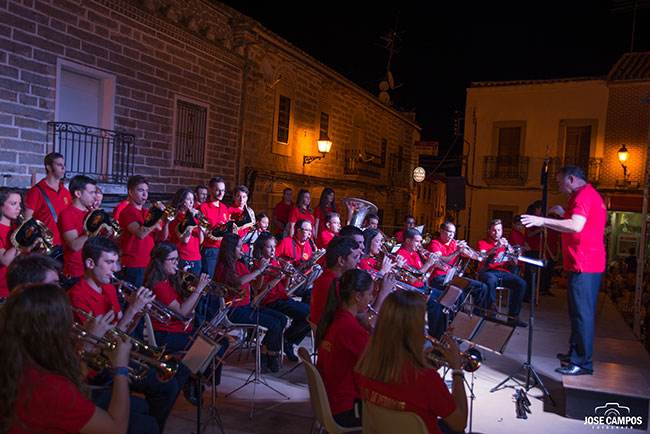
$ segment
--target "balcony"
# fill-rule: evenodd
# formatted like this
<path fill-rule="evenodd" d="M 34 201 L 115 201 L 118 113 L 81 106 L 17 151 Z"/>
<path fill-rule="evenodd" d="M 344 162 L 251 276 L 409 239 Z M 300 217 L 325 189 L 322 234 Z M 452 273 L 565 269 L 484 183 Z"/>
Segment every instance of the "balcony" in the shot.
<path fill-rule="evenodd" d="M 359 156 L 359 151 L 355 149 L 346 149 L 345 154 L 344 175 L 358 176 L 372 178 L 378 180 L 381 176 L 381 168 L 376 162 L 364 162 Z"/>
<path fill-rule="evenodd" d="M 487 185 L 523 185 L 528 181 L 529 157 L 515 156 L 500 156 L 492 155 L 484 157 L 483 166 L 483 179 Z"/>
<path fill-rule="evenodd" d="M 599 185 L 601 174 L 602 158 L 590 158 L 585 161 L 578 161 L 572 158 L 561 159 L 556 157 L 551 159 L 549 166 L 549 180 L 548 184 L 550 189 L 554 191 L 558 191 L 558 185 L 555 176 L 558 171 L 563 167 L 569 165 L 576 165 L 585 170 L 589 182 L 595 187 Z"/>
<path fill-rule="evenodd" d="M 134 173 L 134 166 L 135 136 L 115 131 L 66 122 L 48 122 L 48 139 L 52 143 L 54 151 L 60 153 L 64 156 L 68 177 L 82 174 L 92 177 L 99 182 L 113 184 L 124 184 Z"/>

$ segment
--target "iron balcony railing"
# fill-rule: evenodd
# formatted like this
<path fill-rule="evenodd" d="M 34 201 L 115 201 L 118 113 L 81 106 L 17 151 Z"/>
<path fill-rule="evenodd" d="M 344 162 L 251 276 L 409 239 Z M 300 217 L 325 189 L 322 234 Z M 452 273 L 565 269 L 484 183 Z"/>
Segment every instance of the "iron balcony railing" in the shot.
<path fill-rule="evenodd" d="M 135 135 L 68 122 L 48 122 L 48 136 L 53 146 L 54 151 L 62 154 L 65 160 L 67 177 L 83 174 L 95 178 L 98 182 L 124 184 L 134 172 Z"/>
<path fill-rule="evenodd" d="M 529 161 L 529 157 L 515 156 L 490 155 L 484 157 L 483 166 L 483 178 L 486 183 L 490 185 L 523 185 L 528 181 Z"/>
<path fill-rule="evenodd" d="M 591 158 L 579 161 L 577 159 L 571 158 L 560 159 L 558 156 L 551 159 L 549 166 L 549 187 L 555 190 L 559 189 L 555 175 L 563 167 L 569 165 L 576 165 L 582 168 L 587 176 L 588 182 L 595 186 L 597 186 L 600 182 L 601 174 L 602 158 Z"/>
<path fill-rule="evenodd" d="M 364 162 L 359 156 L 359 151 L 355 149 L 345 149 L 345 154 L 344 175 L 355 175 L 378 179 L 381 175 L 381 168 L 377 164 L 373 164 L 369 162 Z"/>

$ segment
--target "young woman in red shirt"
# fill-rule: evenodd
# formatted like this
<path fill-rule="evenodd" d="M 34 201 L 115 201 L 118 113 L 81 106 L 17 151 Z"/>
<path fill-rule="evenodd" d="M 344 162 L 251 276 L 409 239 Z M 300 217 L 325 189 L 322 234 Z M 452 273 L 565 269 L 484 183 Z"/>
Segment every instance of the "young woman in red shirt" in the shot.
<path fill-rule="evenodd" d="M 0 298 L 8 297 L 9 293 L 6 280 L 7 269 L 11 262 L 21 253 L 12 244 L 10 240 L 10 236 L 16 228 L 15 221 L 19 216 L 21 211 L 21 195 L 17 190 L 7 187 L 0 187 Z"/>
<path fill-rule="evenodd" d="M 424 353 L 425 337 L 424 333 L 426 305 L 422 297 L 417 293 L 410 291 L 397 291 L 390 294 L 385 300 L 379 313 L 375 330 L 355 369 L 362 399 L 376 405 L 394 410 L 415 412 L 424 420 L 431 434 L 445 432 L 463 432 L 467 419 L 467 401 L 464 388 L 461 361 L 458 345 L 453 339 L 444 336 L 441 340 L 444 345 L 440 350 L 452 370 L 453 385 L 451 395 L 436 369 L 427 364 Z"/>
<path fill-rule="evenodd" d="M 314 227 L 315 221 L 314 216 L 310 207 L 311 197 L 310 192 L 302 188 L 298 194 L 296 202 L 290 209 L 287 225 L 287 235 L 290 239 L 294 235 L 296 227 L 296 222 L 303 220 L 308 220 Z M 312 233 L 312 238 L 316 237 L 316 233 Z"/>
<path fill-rule="evenodd" d="M 176 217 L 169 225 L 169 235 L 170 241 L 174 243 L 179 253 L 179 267 L 190 272 L 199 275 L 201 270 L 201 258 L 200 247 L 204 240 L 205 234 L 199 225 L 190 230 L 179 230 L 179 225 L 181 225 L 185 218 L 187 213 L 191 213 L 196 223 L 197 215 L 200 212 L 194 206 L 194 193 L 188 188 L 180 188 L 176 192 L 172 200 L 172 205 L 177 211 Z"/>
<path fill-rule="evenodd" d="M 318 206 L 314 209 L 314 236 L 316 236 L 325 230 L 325 216 L 330 213 L 339 213 L 335 198 L 335 194 L 333 189 L 328 187 L 324 189 L 321 194 Z"/>
<path fill-rule="evenodd" d="M 88 400 L 83 381 L 85 371 L 79 358 L 72 335 L 72 314 L 69 301 L 65 293 L 59 286 L 51 284 L 29 284 L 14 289 L 0 312 L 0 415 L 0 432 L 12 433 L 127 433 L 130 406 L 127 367 L 129 359 L 130 342 L 118 341 L 117 350 L 106 353 L 114 370 L 112 398 L 106 412 Z"/>
<path fill-rule="evenodd" d="M 361 410 L 360 401 L 361 395 L 354 377 L 354 367 L 370 339 L 370 334 L 356 319 L 357 315 L 365 313 L 373 298 L 373 281 L 370 275 L 363 270 L 353 269 L 345 272 L 330 285 L 326 304 L 316 331 L 315 344 L 318 349 L 317 367 L 323 380 L 334 419 L 341 425 L 346 427 L 361 426 Z"/>

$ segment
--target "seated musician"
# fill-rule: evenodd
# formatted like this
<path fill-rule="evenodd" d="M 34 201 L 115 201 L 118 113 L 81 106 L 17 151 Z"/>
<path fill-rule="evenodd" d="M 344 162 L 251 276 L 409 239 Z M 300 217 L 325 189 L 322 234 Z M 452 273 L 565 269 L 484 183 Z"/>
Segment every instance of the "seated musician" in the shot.
<path fill-rule="evenodd" d="M 361 425 L 361 396 L 354 377 L 354 368 L 370 338 L 370 334 L 356 319 L 357 315 L 366 312 L 373 297 L 372 292 L 373 281 L 369 274 L 362 270 L 350 269 L 332 281 L 328 291 L 326 304 L 316 330 L 315 345 L 318 349 L 317 367 L 324 383 L 333 417 L 339 425 L 349 427 Z"/>
<path fill-rule="evenodd" d="M 408 216 L 405 216 L 403 221 L 404 229 L 401 230 L 395 233 L 395 238 L 397 239 L 398 243 L 403 243 L 403 239 L 405 231 L 411 228 L 414 228 L 416 223 L 415 218 L 415 217 L 411 215 L 406 215 Z"/>
<path fill-rule="evenodd" d="M 69 183 L 69 189 L 72 196 L 72 203 L 61 212 L 57 223 L 64 242 L 63 244 L 64 262 L 63 274 L 70 279 L 72 279 L 71 283 L 76 283 L 83 274 L 84 269 L 81 257 L 81 250 L 88 237 L 83 228 L 84 220 L 89 210 L 93 205 L 96 199 L 96 181 L 89 177 L 82 175 L 75 175 Z"/>
<path fill-rule="evenodd" d="M 357 376 L 357 383 L 363 400 L 378 406 L 393 410 L 414 412 L 420 416 L 427 426 L 429 433 L 443 433 L 439 426 L 446 425 L 444 432 L 463 432 L 467 422 L 468 409 L 463 380 L 465 375 L 461 369 L 461 358 L 456 341 L 443 336 L 441 342 L 449 346 L 440 349 L 452 370 L 452 393 L 449 392 L 445 383 L 438 373 L 436 368 L 431 367 L 425 359 L 423 348 L 425 344 L 424 325 L 425 304 L 421 296 L 413 292 L 405 291 L 396 291 L 387 297 L 379 313 L 376 327 L 355 369 Z"/>
<path fill-rule="evenodd" d="M 309 332 L 310 327 L 307 321 L 309 314 L 309 305 L 295 300 L 286 292 L 288 280 L 286 274 L 278 271 L 274 272 L 259 278 L 252 285 L 257 289 L 258 297 L 265 292 L 268 291 L 261 301 L 263 306 L 277 311 L 291 318 L 291 324 L 284 334 L 284 351 L 288 359 L 295 362 L 299 360 L 294 351 L 294 345 L 299 345 Z M 278 269 L 290 270 L 288 266 L 282 267 L 275 256 L 276 240 L 269 232 L 259 236 L 255 243 L 254 250 L 254 257 L 259 261 L 267 259 L 270 265 Z"/>
<path fill-rule="evenodd" d="M 303 220 L 308 220 L 313 228 L 315 221 L 314 216 L 310 207 L 311 199 L 309 191 L 302 189 L 298 192 L 296 203 L 291 207 L 288 218 L 286 232 L 289 237 L 293 237 L 298 227 L 297 223 Z M 316 235 L 312 234 L 309 235 L 314 239 Z"/>
<path fill-rule="evenodd" d="M 315 242 L 317 247 L 320 249 L 326 249 L 328 244 L 334 237 L 338 236 L 341 229 L 341 225 L 340 216 L 338 213 L 329 213 L 324 217 L 324 221 L 321 222 L 323 229 L 318 235 Z"/>
<path fill-rule="evenodd" d="M 119 259 L 119 249 L 113 241 L 105 237 L 98 236 L 89 238 L 82 250 L 82 258 L 84 265 L 84 274 L 81 280 L 68 291 L 68 296 L 73 307 L 78 308 L 96 317 L 103 316 L 106 322 L 116 322 L 115 327 L 125 332 L 129 330 L 131 324 L 137 321 L 136 317 L 154 298 L 150 290 L 141 287 L 128 299 L 128 306 L 123 313 L 119 303 L 116 289 L 111 283 L 114 274 L 117 270 L 117 263 Z M 151 368 L 144 378 L 131 383 L 131 390 L 138 393 L 143 393 L 150 409 L 150 415 L 156 419 L 162 433 L 166 420 L 178 396 L 190 373 L 188 369 L 181 365 L 175 378 L 168 382 L 164 383 L 157 381 L 155 371 Z M 93 385 L 103 385 L 110 380 L 104 371 L 90 379 Z M 81 324 L 85 324 L 85 318 L 75 311 L 75 320 Z"/>
<path fill-rule="evenodd" d="M 277 244 L 275 255 L 291 262 L 294 267 L 298 267 L 302 263 L 308 260 L 314 253 L 316 249 L 312 237 L 312 223 L 307 220 L 300 220 L 294 224 L 296 229 L 293 236 L 284 238 Z M 302 297 L 303 302 L 309 302 L 311 294 L 311 288 L 300 288 L 295 295 Z"/>
<path fill-rule="evenodd" d="M 21 196 L 18 190 L 8 187 L 0 187 L 0 298 L 6 298 L 9 294 L 9 289 L 7 283 L 7 269 L 20 253 L 20 251 L 14 247 L 10 240 L 11 235 L 17 228 L 15 222 L 18 218 L 21 212 Z"/>
<path fill-rule="evenodd" d="M 256 216 L 256 229 L 259 234 L 266 232 L 269 232 L 269 225 L 270 223 L 269 218 L 265 213 L 261 213 Z"/>
<path fill-rule="evenodd" d="M 56 223 L 60 214 L 71 202 L 71 194 L 61 181 L 64 179 L 66 171 L 65 163 L 63 155 L 55 152 L 46 155 L 44 159 L 44 164 L 46 172 L 46 176 L 26 192 L 24 203 L 24 215 L 25 219 L 32 217 L 44 223 L 52 233 L 53 237 L 53 245 L 62 246 L 62 239 Z"/>
<path fill-rule="evenodd" d="M 143 207 L 148 198 L 149 192 L 149 182 L 142 176 L 136 175 L 129 178 L 127 186 L 131 200 L 119 216 L 119 224 L 124 230 L 120 239 L 122 272 L 122 278 L 137 287 L 141 286 L 146 268 L 149 262 L 149 254 L 155 243 L 155 232 L 160 232 L 158 239 L 163 240 L 168 237 L 168 221 L 164 216 L 155 224 L 148 227 L 144 226 L 145 219 L 150 211 Z"/>
<path fill-rule="evenodd" d="M 508 324 L 513 326 L 524 327 L 528 325 L 518 319 L 526 287 L 526 282 L 520 277 L 509 272 L 507 268 L 508 263 L 516 265 L 516 259 L 503 258 L 509 245 L 506 239 L 502 237 L 503 233 L 503 227 L 500 219 L 493 219 L 490 223 L 488 231 L 488 237 L 478 242 L 477 250 L 487 255 L 486 263 L 482 264 L 479 270 L 479 280 L 487 285 L 488 289 L 488 297 L 487 306 L 495 307 L 496 295 L 496 286 L 502 286 L 510 289 L 508 312 Z"/>
<path fill-rule="evenodd" d="M 17 257 L 9 266 L 7 272 L 6 281 L 10 292 L 19 286 L 30 283 L 50 283 L 59 284 L 61 268 L 60 262 L 48 256 L 41 253 L 28 253 Z"/>
<path fill-rule="evenodd" d="M 169 240 L 174 243 L 179 253 L 179 268 L 186 270 L 198 275 L 201 271 L 201 258 L 200 247 L 203 242 L 205 235 L 204 231 L 197 225 L 188 227 L 183 233 L 179 233 L 178 228 L 186 218 L 190 218 L 186 213 L 191 213 L 194 217 L 198 212 L 194 206 L 194 195 L 190 189 L 186 188 L 180 188 L 176 192 L 172 200 L 172 206 L 177 210 L 176 217 L 169 225 Z"/>
<path fill-rule="evenodd" d="M 233 323 L 246 324 L 258 324 L 268 329 L 261 343 L 261 370 L 264 374 L 270 370 L 277 373 L 279 367 L 277 354 L 281 348 L 281 334 L 287 324 L 287 318 L 279 312 L 265 307 L 259 307 L 255 309 L 251 306 L 250 283 L 259 278 L 268 266 L 270 261 L 263 257 L 259 262 L 259 266 L 251 272 L 242 261 L 242 240 L 237 234 L 226 234 L 222 240 L 214 273 L 214 279 L 243 292 L 241 296 L 229 295 L 225 301 L 230 304 L 229 318 Z"/>
<path fill-rule="evenodd" d="M 396 263 L 387 255 L 383 255 L 383 258 L 379 259 L 383 252 L 382 247 L 384 240 L 384 236 L 379 230 L 368 227 L 363 231 L 365 248 L 364 251 L 364 257 L 362 257 L 359 264 L 359 268 L 366 270 L 371 268 L 377 270 L 382 274 L 386 274 L 392 270 L 394 265 L 402 266 L 404 264 L 404 260 L 402 256 L 396 256 L 395 259 L 400 262 Z"/>
<path fill-rule="evenodd" d="M 453 238 L 456 233 L 456 227 L 451 221 L 444 221 L 440 227 L 440 236 L 436 239 L 432 240 L 427 249 L 429 251 L 438 256 L 449 265 L 445 267 L 436 266 L 431 275 L 430 285 L 442 291 L 445 289 L 443 285 L 450 267 L 457 266 L 460 256 L 477 260 L 478 256 L 475 251 L 465 248 Z M 475 299 L 474 304 L 480 308 L 487 309 L 487 287 L 484 283 L 464 277 L 462 277 L 470 282 L 464 290 L 471 292 Z M 482 316 L 485 312 L 478 308 L 476 313 Z"/>
<path fill-rule="evenodd" d="M 79 356 L 70 335 L 72 328 L 72 317 L 70 313 L 70 304 L 63 290 L 55 284 L 28 284 L 14 289 L 0 313 L 0 382 L 3 391 L 2 404 L 0 408 L 0 432 L 11 433 L 39 432 L 76 433 L 126 433 L 129 417 L 129 396 L 127 372 L 130 344 L 119 341 L 116 350 L 107 354 L 115 373 L 112 378 L 112 398 L 106 412 L 85 397 L 82 381 L 83 369 Z"/>
<path fill-rule="evenodd" d="M 347 225 L 342 227 L 339 233 L 339 237 L 346 237 L 350 238 L 354 240 L 358 243 L 358 249 L 360 253 L 365 252 L 365 244 L 364 231 L 357 227 L 352 225 Z"/>

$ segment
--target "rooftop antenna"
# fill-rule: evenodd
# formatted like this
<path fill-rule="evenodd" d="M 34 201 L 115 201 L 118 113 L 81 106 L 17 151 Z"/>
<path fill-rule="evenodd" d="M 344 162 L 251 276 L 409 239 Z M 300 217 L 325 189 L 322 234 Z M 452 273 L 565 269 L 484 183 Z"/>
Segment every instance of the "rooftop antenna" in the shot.
<path fill-rule="evenodd" d="M 388 34 L 379 38 L 384 42 L 381 46 L 388 51 L 388 58 L 386 71 L 384 79 L 379 84 L 380 93 L 378 98 L 385 104 L 390 105 L 391 103 L 390 96 L 387 90 L 394 90 L 402 86 L 402 84 L 396 85 L 391 70 L 392 59 L 394 54 L 399 53 L 399 49 L 396 47 L 396 43 L 401 40 L 399 35 L 403 33 L 389 28 Z"/>

